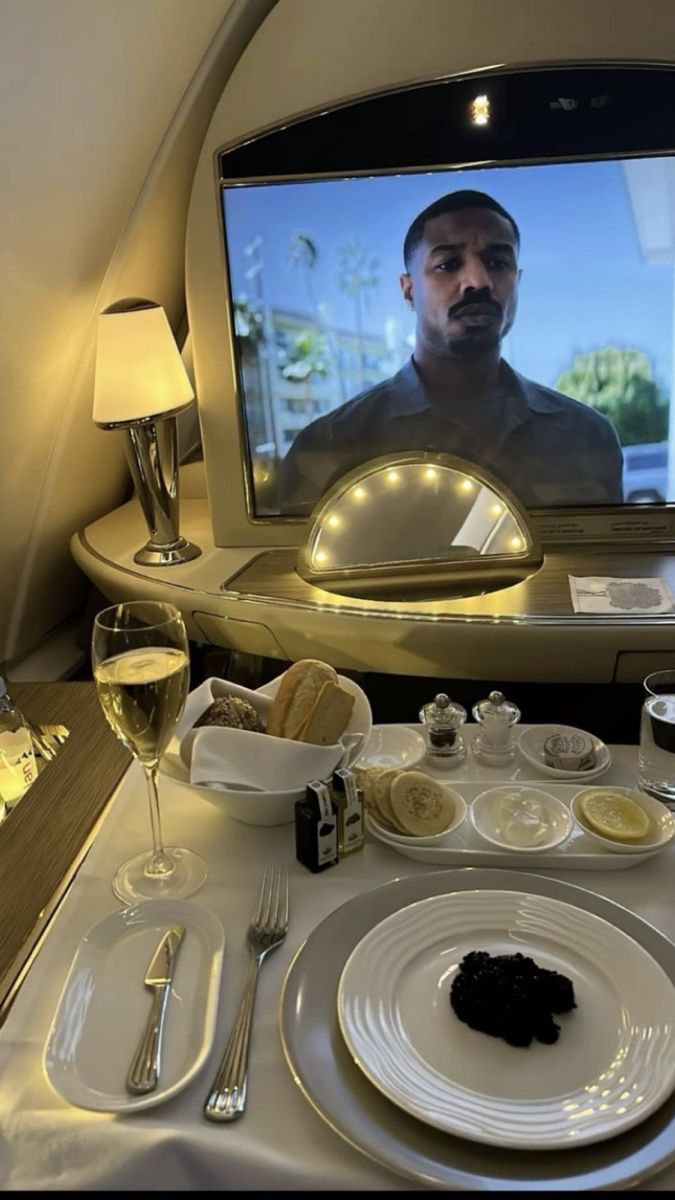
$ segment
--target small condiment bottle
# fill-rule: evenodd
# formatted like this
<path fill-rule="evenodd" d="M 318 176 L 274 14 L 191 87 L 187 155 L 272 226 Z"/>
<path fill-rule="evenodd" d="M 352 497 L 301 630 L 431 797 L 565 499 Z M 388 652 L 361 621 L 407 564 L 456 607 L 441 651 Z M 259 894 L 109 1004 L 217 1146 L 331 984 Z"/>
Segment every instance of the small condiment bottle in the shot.
<path fill-rule="evenodd" d="M 433 701 L 423 706 L 419 712 L 419 718 L 424 727 L 424 733 L 427 744 L 427 755 L 432 758 L 443 760 L 444 766 L 452 766 L 462 761 L 467 754 L 461 729 L 467 717 L 466 710 L 459 704 L 450 700 L 446 694 L 438 693 Z"/>
<path fill-rule="evenodd" d="M 316 873 L 336 864 L 338 860 L 337 819 L 337 807 L 327 783 L 316 779 L 307 785 L 304 797 L 295 802 L 295 826 L 296 858 L 309 870 Z"/>
<path fill-rule="evenodd" d="M 333 771 L 331 793 L 337 808 L 337 822 L 338 856 L 340 857 L 362 848 L 364 844 L 363 799 L 362 790 L 358 787 L 355 772 L 348 768 L 339 768 Z"/>
<path fill-rule="evenodd" d="M 505 765 L 513 760 L 515 752 L 515 737 L 513 728 L 520 719 L 521 713 L 519 709 L 513 702 L 507 700 L 499 690 L 492 690 L 487 699 L 477 702 L 472 709 L 472 715 L 479 724 L 479 729 L 473 741 L 473 750 L 478 759 L 489 765 Z"/>

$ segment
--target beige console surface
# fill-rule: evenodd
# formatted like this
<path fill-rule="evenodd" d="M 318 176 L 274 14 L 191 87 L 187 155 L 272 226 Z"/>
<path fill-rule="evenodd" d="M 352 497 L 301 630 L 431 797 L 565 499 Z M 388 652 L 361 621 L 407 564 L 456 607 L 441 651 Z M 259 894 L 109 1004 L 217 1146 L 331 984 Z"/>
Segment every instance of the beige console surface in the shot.
<path fill-rule="evenodd" d="M 74 535 L 70 546 L 77 564 L 110 600 L 154 596 L 172 600 L 183 610 L 191 639 L 284 660 L 317 656 L 347 669 L 450 678 L 575 682 L 630 682 L 642 679 L 649 670 L 675 665 L 675 614 L 644 616 L 589 616 L 573 612 L 567 576 L 662 577 L 675 592 L 675 558 L 662 548 L 633 546 L 616 550 L 590 546 L 579 549 L 561 546 L 547 553 L 541 570 L 519 584 L 483 595 L 409 602 L 387 602 L 340 597 L 304 582 L 295 570 L 295 550 L 213 546 L 207 500 L 198 498 L 181 501 L 181 533 L 202 548 L 202 556 L 188 564 L 164 568 L 142 568 L 133 562 L 133 554 L 148 537 L 140 510 L 133 500 Z"/>

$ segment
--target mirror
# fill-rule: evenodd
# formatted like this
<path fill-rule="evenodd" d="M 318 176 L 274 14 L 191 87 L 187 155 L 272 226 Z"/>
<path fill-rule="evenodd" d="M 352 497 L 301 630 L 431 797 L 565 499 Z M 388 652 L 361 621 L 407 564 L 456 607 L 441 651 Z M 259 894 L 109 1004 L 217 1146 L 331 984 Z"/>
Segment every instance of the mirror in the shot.
<path fill-rule="evenodd" d="M 432 594 L 462 595 L 491 590 L 518 582 L 540 567 L 543 558 L 522 505 L 502 482 L 470 461 L 443 454 L 413 452 L 374 459 L 343 476 L 320 501 L 311 516 L 307 540 L 299 555 L 297 571 L 306 580 L 333 592 L 365 598 L 423 598 Z"/>

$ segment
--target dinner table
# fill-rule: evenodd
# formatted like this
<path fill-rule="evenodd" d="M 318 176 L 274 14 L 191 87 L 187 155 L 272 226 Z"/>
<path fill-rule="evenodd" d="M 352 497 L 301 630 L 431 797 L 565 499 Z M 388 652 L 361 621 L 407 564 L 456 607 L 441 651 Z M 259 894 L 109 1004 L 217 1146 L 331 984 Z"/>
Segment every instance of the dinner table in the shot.
<path fill-rule="evenodd" d="M 125 1028 L 123 993 L 144 990 L 134 972 L 108 979 L 110 1002 L 103 1018 L 101 993 L 96 1034 L 86 1045 L 64 1045 L 78 1022 L 60 1028 L 60 1065 L 48 1067 L 46 1048 L 54 1042 L 56 1020 L 64 1021 L 63 996 L 71 970 L 91 930 L 114 924 L 124 907 L 110 889 L 119 862 L 148 847 L 150 835 L 145 785 L 140 765 L 132 760 L 112 793 L 92 841 L 54 915 L 0 1029 L 0 1186 L 4 1190 L 257 1190 L 261 1191 L 528 1190 L 671 1190 L 675 1185 L 675 1109 L 673 1096 L 640 1125 L 611 1140 L 558 1150 L 502 1149 L 429 1130 L 378 1093 L 346 1052 L 335 1016 L 334 990 L 348 951 L 380 917 L 426 895 L 484 887 L 490 879 L 502 890 L 559 889 L 560 898 L 587 904 L 606 919 L 622 913 L 634 938 L 646 931 L 675 943 L 675 842 L 655 856 L 620 870 L 537 867 L 525 854 L 519 868 L 426 864 L 367 836 L 363 847 L 316 874 L 296 860 L 294 823 L 270 826 L 248 824 L 223 814 L 217 797 L 164 776 L 159 783 L 165 841 L 195 850 L 208 864 L 208 877 L 202 889 L 181 904 L 205 930 L 214 916 L 225 937 L 222 963 L 214 947 L 202 986 L 181 1009 L 182 1021 L 200 1025 L 186 1051 L 198 1062 L 159 1104 L 109 1112 L 86 1105 L 87 1090 L 95 1092 L 96 1061 L 133 1044 L 137 1031 Z M 204 1119 L 203 1106 L 237 1011 L 247 972 L 246 931 L 265 867 L 286 864 L 290 878 L 290 917 L 287 936 L 261 968 L 252 1028 L 247 1107 L 240 1119 L 225 1124 Z M 602 782 L 637 774 L 637 746 L 612 745 L 612 764 Z M 86 987 L 68 997 L 70 1006 L 87 1005 Z M 73 1090 L 72 1071 L 79 1075 L 79 1092 Z M 100 968 L 104 947 L 91 962 Z"/>

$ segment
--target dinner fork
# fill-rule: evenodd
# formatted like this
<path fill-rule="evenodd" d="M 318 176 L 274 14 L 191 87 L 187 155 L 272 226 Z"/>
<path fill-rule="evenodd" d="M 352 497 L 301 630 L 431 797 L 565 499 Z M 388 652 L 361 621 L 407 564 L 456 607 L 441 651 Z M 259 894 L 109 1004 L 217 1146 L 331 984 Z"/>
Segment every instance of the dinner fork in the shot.
<path fill-rule="evenodd" d="M 247 944 L 250 955 L 249 969 L 237 1016 L 220 1065 L 204 1106 L 204 1116 L 210 1120 L 223 1122 L 235 1120 L 243 1114 L 246 1105 L 247 1091 L 249 1044 L 258 977 L 261 965 L 268 954 L 283 942 L 287 932 L 289 913 L 289 885 L 287 868 L 274 867 L 265 869 L 255 910 L 247 931 Z"/>

